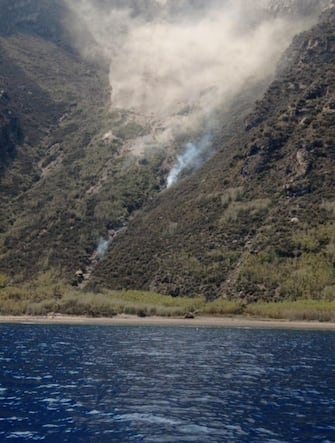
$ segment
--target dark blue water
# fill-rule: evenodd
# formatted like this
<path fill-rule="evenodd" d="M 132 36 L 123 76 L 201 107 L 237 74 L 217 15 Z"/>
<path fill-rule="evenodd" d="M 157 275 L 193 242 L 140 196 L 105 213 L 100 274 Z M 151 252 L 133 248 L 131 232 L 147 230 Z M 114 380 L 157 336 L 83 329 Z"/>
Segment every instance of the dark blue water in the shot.
<path fill-rule="evenodd" d="M 325 332 L 200 328 L 128 327 L 25 325 L 0 325 L 0 441 L 93 442 L 247 442 L 289 442 L 335 442 L 335 332 Z"/>

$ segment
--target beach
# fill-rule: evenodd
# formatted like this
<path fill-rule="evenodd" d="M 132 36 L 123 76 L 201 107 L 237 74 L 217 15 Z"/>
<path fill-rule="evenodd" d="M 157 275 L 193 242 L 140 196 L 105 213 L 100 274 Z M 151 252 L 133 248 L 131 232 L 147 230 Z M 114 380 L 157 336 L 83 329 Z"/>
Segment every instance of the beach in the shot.
<path fill-rule="evenodd" d="M 63 315 L 56 314 L 45 316 L 12 316 L 8 315 L 0 316 L 0 324 L 10 323 L 27 324 L 25 323 L 46 324 L 93 325 L 116 326 L 157 326 L 176 327 L 180 326 L 187 327 L 212 327 L 237 328 L 285 329 L 325 330 L 335 330 L 335 322 L 303 321 L 276 320 L 268 319 L 258 319 L 242 317 L 233 317 L 199 316 L 191 319 L 172 317 L 161 317 L 157 316 L 141 317 L 123 314 L 112 317 L 100 317 L 96 318 L 92 317 Z"/>

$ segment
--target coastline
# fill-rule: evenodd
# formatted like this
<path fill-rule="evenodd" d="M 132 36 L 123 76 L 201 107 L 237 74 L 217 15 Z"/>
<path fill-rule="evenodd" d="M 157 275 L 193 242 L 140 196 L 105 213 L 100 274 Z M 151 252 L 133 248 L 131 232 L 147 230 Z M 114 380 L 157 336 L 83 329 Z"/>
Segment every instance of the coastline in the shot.
<path fill-rule="evenodd" d="M 335 322 L 297 321 L 249 318 L 243 317 L 219 317 L 201 316 L 189 319 L 174 317 L 160 317 L 156 316 L 148 317 L 140 317 L 133 315 L 127 315 L 123 314 L 112 317 L 101 317 L 97 318 L 80 316 L 60 315 L 56 314 L 47 316 L 14 316 L 8 315 L 0 316 L 0 324 L 18 324 L 81 325 L 121 326 L 136 326 L 197 327 L 247 328 L 264 329 L 291 329 L 314 330 L 326 330 L 335 331 Z"/>

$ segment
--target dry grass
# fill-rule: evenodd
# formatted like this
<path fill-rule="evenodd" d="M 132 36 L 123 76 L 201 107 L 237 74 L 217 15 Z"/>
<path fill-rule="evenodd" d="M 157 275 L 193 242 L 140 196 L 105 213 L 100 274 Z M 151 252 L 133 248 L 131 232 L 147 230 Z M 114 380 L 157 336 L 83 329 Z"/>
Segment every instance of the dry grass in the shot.
<path fill-rule="evenodd" d="M 172 297 L 143 291 L 110 291 L 106 290 L 100 293 L 84 292 L 62 284 L 52 285 L 25 285 L 21 287 L 8 287 L 0 289 L 0 313 L 4 315 L 46 315 L 50 313 L 58 313 L 72 315 L 86 315 L 96 317 L 112 316 L 123 313 L 144 316 L 154 315 L 167 316 L 182 316 L 189 312 L 199 312 L 205 303 L 205 298 Z"/>
<path fill-rule="evenodd" d="M 240 314 L 244 311 L 240 302 L 235 300 L 230 300 L 218 299 L 211 302 L 205 303 L 201 311 L 202 314 L 215 315 L 235 315 Z"/>
<path fill-rule="evenodd" d="M 264 212 L 268 209 L 271 204 L 271 200 L 267 198 L 257 199 L 249 201 L 233 201 L 229 204 L 224 213 L 221 220 L 223 223 L 228 221 L 232 222 L 236 221 L 240 217 L 241 213 L 247 213 L 251 216 L 258 215 Z"/>
<path fill-rule="evenodd" d="M 52 276 L 44 274 L 35 282 L 20 287 L 6 286 L 0 288 L 0 315 L 46 315 L 52 313 L 98 317 L 110 317 L 121 313 L 143 316 L 150 316 L 179 317 L 189 313 L 200 315 L 244 315 L 275 319 L 329 321 L 335 321 L 335 301 L 333 297 L 334 287 L 326 287 L 321 300 L 301 299 L 294 301 L 268 302 L 258 302 L 243 306 L 239 300 L 231 300 L 219 299 L 209 302 L 203 297 L 192 298 L 188 297 L 176 297 L 141 291 L 118 291 L 104 290 L 100 293 L 84 292 L 61 283 L 50 283 Z"/>
<path fill-rule="evenodd" d="M 245 308 L 244 313 L 254 316 L 275 319 L 285 319 L 295 321 L 335 321 L 335 301 L 312 300 L 302 299 L 303 300 L 276 302 L 261 302 L 250 304 Z"/>

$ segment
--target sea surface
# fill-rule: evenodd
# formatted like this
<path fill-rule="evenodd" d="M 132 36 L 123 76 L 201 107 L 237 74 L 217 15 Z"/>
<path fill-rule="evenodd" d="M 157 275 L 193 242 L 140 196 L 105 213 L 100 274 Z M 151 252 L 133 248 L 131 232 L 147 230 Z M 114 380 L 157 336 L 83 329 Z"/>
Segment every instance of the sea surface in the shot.
<path fill-rule="evenodd" d="M 151 443 L 182 442 L 245 442 L 290 443 L 335 442 L 335 333 L 322 331 L 270 330 L 181 327 L 34 325 L 12 325 L 0 324 L 0 442 L 44 441 L 49 442 L 107 442 L 146 442 Z"/>

